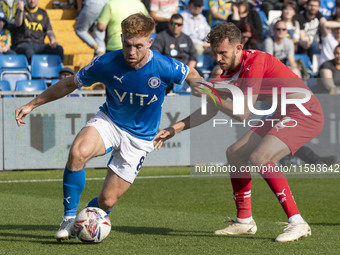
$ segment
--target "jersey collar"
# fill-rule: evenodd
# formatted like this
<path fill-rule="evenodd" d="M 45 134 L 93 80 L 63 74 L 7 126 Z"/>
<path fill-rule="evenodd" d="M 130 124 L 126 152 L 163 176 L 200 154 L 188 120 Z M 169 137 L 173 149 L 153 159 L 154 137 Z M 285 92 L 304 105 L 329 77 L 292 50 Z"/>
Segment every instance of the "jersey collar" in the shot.
<path fill-rule="evenodd" d="M 28 12 L 33 13 L 34 13 L 38 10 L 38 6 L 37 6 L 33 9 L 28 8 L 27 4 L 25 7 L 25 8 Z"/>

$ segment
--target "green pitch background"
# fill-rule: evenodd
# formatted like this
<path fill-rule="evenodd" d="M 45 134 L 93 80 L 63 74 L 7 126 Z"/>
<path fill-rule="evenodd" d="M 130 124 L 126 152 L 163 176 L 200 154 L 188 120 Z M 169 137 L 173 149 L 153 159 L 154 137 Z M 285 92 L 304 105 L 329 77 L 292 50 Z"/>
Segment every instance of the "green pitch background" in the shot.
<path fill-rule="evenodd" d="M 212 231 L 225 227 L 224 219 L 228 216 L 235 218 L 235 210 L 229 178 L 195 178 L 189 177 L 190 168 L 144 168 L 139 175 L 144 178 L 137 179 L 130 189 L 119 202 L 110 216 L 112 223 L 112 230 L 109 237 L 103 243 L 95 245 L 82 244 L 76 239 L 57 243 L 53 236 L 61 221 L 63 212 L 62 201 L 62 171 L 26 171 L 0 172 L 0 254 L 106 254 L 277 254 L 340 254 L 340 178 L 301 178 L 288 180 L 296 201 L 303 216 L 309 223 L 312 229 L 312 236 L 290 243 L 274 243 L 275 237 L 282 232 L 283 227 L 275 223 L 287 221 L 285 215 L 275 196 L 261 178 L 254 178 L 252 190 L 253 214 L 258 226 L 258 234 L 251 236 L 214 236 Z M 103 180 L 89 180 L 86 184 L 79 209 L 85 207 L 88 201 L 98 194 L 102 185 Z M 87 178 L 101 178 L 105 176 L 106 170 L 86 170 Z M 10 180 L 38 180 L 35 182 L 9 183 Z M 152 178 L 159 175 L 170 177 L 168 178 Z"/>

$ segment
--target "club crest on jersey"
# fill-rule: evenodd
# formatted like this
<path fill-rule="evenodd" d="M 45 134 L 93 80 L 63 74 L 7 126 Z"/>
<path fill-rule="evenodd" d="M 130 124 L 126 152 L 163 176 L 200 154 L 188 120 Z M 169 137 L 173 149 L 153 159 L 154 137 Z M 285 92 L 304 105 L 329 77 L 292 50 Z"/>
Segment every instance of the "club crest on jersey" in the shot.
<path fill-rule="evenodd" d="M 157 77 L 151 77 L 148 82 L 149 87 L 155 89 L 159 87 L 161 83 L 160 79 Z"/>

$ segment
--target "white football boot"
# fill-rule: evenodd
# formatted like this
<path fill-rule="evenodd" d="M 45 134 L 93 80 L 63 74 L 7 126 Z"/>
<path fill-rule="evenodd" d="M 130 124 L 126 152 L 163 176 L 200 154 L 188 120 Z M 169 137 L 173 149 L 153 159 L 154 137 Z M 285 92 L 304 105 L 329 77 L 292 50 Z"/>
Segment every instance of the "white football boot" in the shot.
<path fill-rule="evenodd" d="M 275 240 L 275 241 L 280 242 L 288 242 L 297 240 L 302 237 L 306 237 L 310 235 L 311 235 L 311 230 L 308 224 L 309 223 L 304 222 L 302 223 L 288 223 L 288 224 L 284 229 L 283 233 L 278 236 Z"/>
<path fill-rule="evenodd" d="M 231 219 L 231 224 L 227 227 L 223 229 L 215 231 L 214 234 L 219 235 L 240 235 L 244 234 L 251 235 L 255 234 L 257 230 L 257 227 L 255 221 L 253 220 L 249 223 L 240 223 L 236 221 L 232 220 Z"/>
<path fill-rule="evenodd" d="M 75 218 L 71 218 L 67 219 L 63 219 L 58 230 L 54 236 L 58 241 L 63 240 L 69 239 L 74 235 L 74 231 L 73 230 L 74 226 Z"/>

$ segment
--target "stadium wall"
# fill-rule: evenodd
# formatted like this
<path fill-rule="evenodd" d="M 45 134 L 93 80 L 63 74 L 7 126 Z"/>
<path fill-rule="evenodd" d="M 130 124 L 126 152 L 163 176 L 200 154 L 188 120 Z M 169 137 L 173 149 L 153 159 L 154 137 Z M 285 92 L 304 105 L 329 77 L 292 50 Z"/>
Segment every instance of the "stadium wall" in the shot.
<path fill-rule="evenodd" d="M 61 100 L 55 101 L 37 108 L 31 114 L 26 117 L 27 124 L 23 125 L 19 128 L 16 124 L 14 114 L 16 108 L 27 103 L 32 98 L 0 98 L 1 102 L 1 112 L 5 114 L 1 118 L 3 124 L 0 133 L 4 147 L 0 146 L 1 153 L 0 160 L 0 170 L 43 169 L 55 169 L 64 168 L 67 158 L 70 146 L 76 135 L 89 119 L 98 111 L 100 106 L 104 103 L 104 97 L 66 97 Z M 189 136 L 185 133 L 177 136 L 173 139 L 165 144 L 164 149 L 151 153 L 147 158 L 144 165 L 149 166 L 182 165 L 189 165 Z M 168 97 L 163 105 L 162 121 L 161 128 L 164 128 L 177 121 L 185 117 L 190 114 L 189 103 L 189 96 L 181 97 Z M 110 156 L 109 154 L 104 156 L 96 158 L 87 163 L 87 167 L 96 168 L 105 168 Z"/>
<path fill-rule="evenodd" d="M 18 107 L 28 102 L 31 98 L 0 98 L 0 119 L 2 124 L 0 130 L 1 141 L 0 146 L 0 170 L 47 169 L 56 169 L 63 168 L 67 159 L 69 148 L 76 135 L 85 124 L 98 110 L 99 106 L 105 102 L 103 97 L 68 97 L 42 106 L 34 110 L 27 118 L 27 124 L 19 128 L 16 124 L 13 111 Z M 225 150 L 250 128 L 241 124 L 230 126 L 230 118 L 220 113 L 213 118 L 228 120 L 228 124 L 213 126 L 212 121 L 188 131 L 183 132 L 166 142 L 162 149 L 150 153 L 145 162 L 144 166 L 174 166 L 221 163 L 225 162 Z M 340 160 L 340 116 L 338 112 L 340 108 L 339 95 L 318 95 L 325 114 L 325 125 L 321 134 L 307 145 L 321 156 L 336 155 Z M 188 96 L 167 97 L 164 103 L 160 128 L 164 128 L 185 117 L 199 106 Z M 95 168 L 105 168 L 110 155 L 102 156 L 89 161 L 86 167 Z"/>

